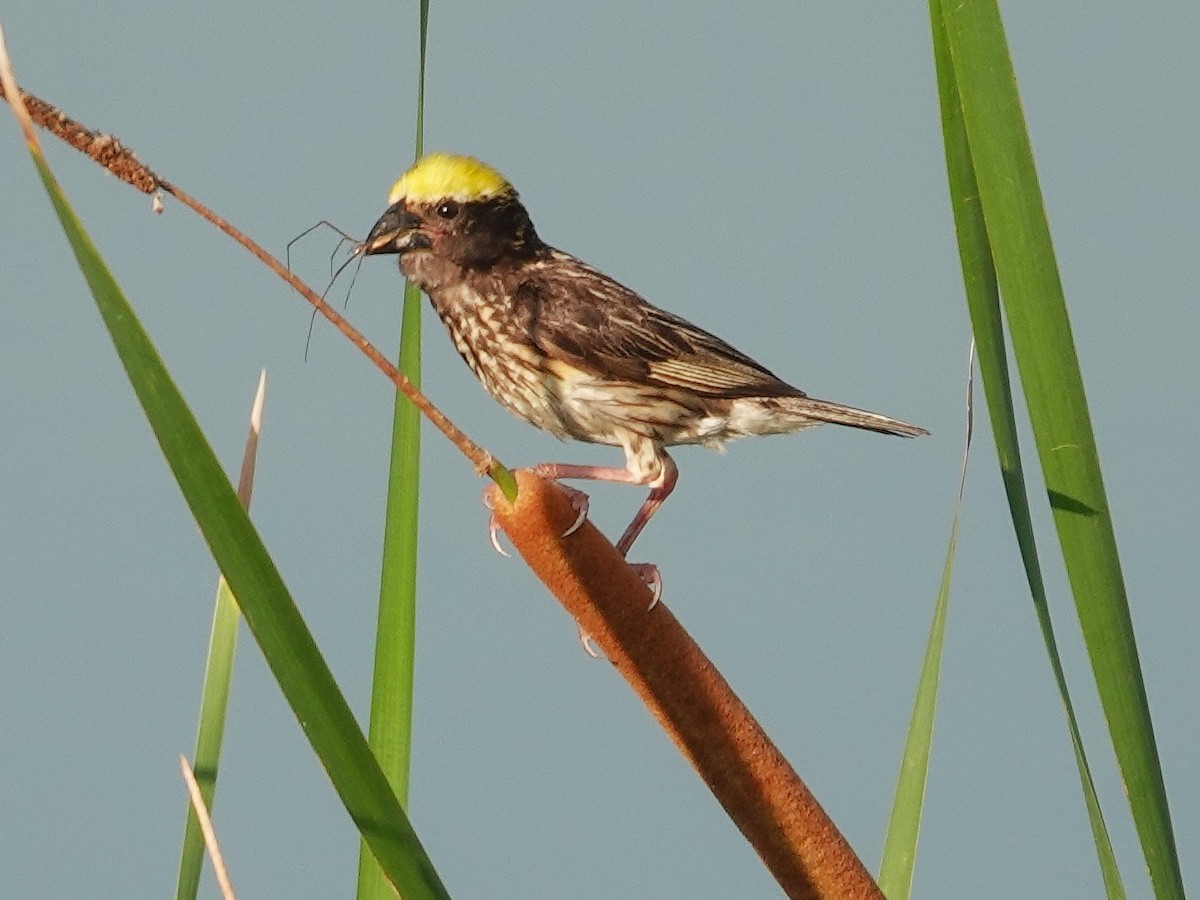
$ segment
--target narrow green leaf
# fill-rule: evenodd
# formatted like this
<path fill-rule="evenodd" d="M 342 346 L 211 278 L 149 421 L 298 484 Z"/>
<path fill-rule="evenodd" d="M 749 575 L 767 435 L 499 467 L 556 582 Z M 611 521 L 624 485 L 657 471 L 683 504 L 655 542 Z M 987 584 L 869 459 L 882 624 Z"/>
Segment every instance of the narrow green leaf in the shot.
<path fill-rule="evenodd" d="M 240 616 L 236 601 L 225 580 L 222 576 L 219 581 L 202 692 L 200 715 L 193 765 L 193 771 L 206 807 L 211 811 L 214 799 Z M 177 884 L 177 900 L 193 900 L 197 895 L 205 854 L 205 844 L 195 812 L 189 803 Z"/>
<path fill-rule="evenodd" d="M 240 602 L 244 616 L 284 694 L 351 817 L 391 881 L 406 900 L 448 896 L 369 747 L 295 605 L 199 427 L 138 320 L 54 180 L 39 152 L 32 148 L 34 161 L 131 383 L 177 482 L 219 567 Z"/>
<path fill-rule="evenodd" d="M 934 26 L 944 28 L 953 83 L 942 80 L 944 121 L 960 114 L 945 110 L 950 90 L 956 91 L 961 115 L 960 133 L 946 133 L 956 219 L 982 216 L 982 222 L 963 228 L 972 247 L 963 262 L 987 252 L 993 262 L 1060 545 L 1093 671 L 1156 896 L 1183 897 L 1182 880 L 1116 544 L 1078 362 L 1031 151 L 999 11 L 993 0 L 951 4 L 934 1 Z M 1002 469 L 1007 472 L 1006 485 L 1020 540 L 1028 517 L 1014 441 L 998 430 Z M 994 421 L 1005 406 L 994 358 L 992 386 L 984 374 Z M 1024 556 L 1035 597 L 1042 594 L 1030 530 Z M 1004 357 L 994 346 L 1000 323 L 988 324 L 981 316 L 990 299 L 981 299 L 978 331 L 991 332 L 993 358 Z M 1094 801 L 1085 765 L 1080 765 L 1090 808 Z M 1082 750 L 1072 721 L 1072 741 L 1082 762 Z M 962 174 L 969 165 L 977 191 Z M 981 276 L 973 273 L 967 276 L 968 290 Z M 1102 848 L 1097 829 L 1102 865 L 1110 852 Z M 1115 889 L 1106 870 L 1106 887 Z M 1065 684 L 1055 671 L 1065 698 Z"/>
<path fill-rule="evenodd" d="M 955 556 L 973 427 L 973 385 L 974 347 L 973 343 L 968 362 L 966 398 L 966 431 L 962 464 L 949 541 L 928 642 L 919 678 L 918 687 L 887 831 L 878 884 L 889 900 L 908 900 L 911 894 L 936 713 L 936 707 L 952 572 Z"/>
<path fill-rule="evenodd" d="M 200 716 L 193 764 L 193 771 L 206 807 L 211 811 L 213 805 L 240 619 L 240 611 L 225 579 L 221 576 L 218 587 L 201 698 Z M 177 900 L 193 900 L 197 896 L 205 854 L 205 843 L 194 808 L 188 804 L 177 885 Z"/>
<path fill-rule="evenodd" d="M 219 576 L 210 640 L 203 685 L 195 754 L 191 766 L 205 808 L 212 812 L 240 619 L 240 611 L 224 577 Z M 194 807 L 189 803 L 177 885 L 177 900 L 193 900 L 197 895 L 205 851 L 205 843 Z M 252 410 L 237 492 L 239 502 L 248 511 L 252 490 L 265 389 L 265 369 L 261 374 Z"/>
<path fill-rule="evenodd" d="M 421 414 L 404 395 L 396 393 L 384 531 L 384 535 L 368 741 L 401 804 L 407 806 L 411 757 L 417 590 Z M 405 284 L 398 367 L 417 388 L 421 386 L 421 291 L 413 285 Z M 357 888 L 358 900 L 390 900 L 393 893 L 366 844 L 360 848 Z M 417 79 L 416 156 L 419 160 L 423 150 L 423 118 L 429 2 L 422 0 L 419 5 L 419 53 Z"/>
<path fill-rule="evenodd" d="M 1037 551 L 1020 456 L 1004 338 L 999 293 L 986 227 L 978 200 L 978 191 L 939 0 L 931 0 L 931 17 L 950 192 L 968 305 L 980 361 L 980 368 L 1005 490 L 1022 559 L 1042 635 L 1064 711 L 1107 896 L 1113 900 L 1123 900 L 1125 893 L 1086 757 L 1055 638 Z"/>

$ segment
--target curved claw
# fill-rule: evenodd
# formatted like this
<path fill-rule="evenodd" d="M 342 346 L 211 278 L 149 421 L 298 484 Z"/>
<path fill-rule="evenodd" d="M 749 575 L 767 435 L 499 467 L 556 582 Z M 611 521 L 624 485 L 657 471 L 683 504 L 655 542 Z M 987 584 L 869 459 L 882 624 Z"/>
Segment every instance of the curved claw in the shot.
<path fill-rule="evenodd" d="M 599 655 L 598 651 L 592 642 L 592 637 L 580 627 L 579 632 L 579 638 L 585 652 L 594 659 L 599 659 Z"/>
<path fill-rule="evenodd" d="M 485 490 L 482 494 L 481 499 L 483 505 L 489 512 L 488 530 L 490 543 L 497 553 L 509 559 L 511 555 L 503 549 L 499 541 L 498 536 L 500 528 L 499 523 L 493 509 L 491 496 L 489 490 Z"/>
<path fill-rule="evenodd" d="M 565 538 L 576 532 L 584 523 L 588 517 L 590 499 L 586 493 L 562 484 L 558 483 L 559 488 L 565 493 L 573 508 L 577 513 L 577 518 L 559 537 Z"/>
<path fill-rule="evenodd" d="M 578 511 L 578 515 L 576 519 L 568 529 L 562 533 L 561 537 L 565 538 L 576 532 L 586 521 L 588 513 L 588 501 L 587 496 L 581 493 L 580 495 L 583 499 L 582 503 L 576 506 Z"/>
<path fill-rule="evenodd" d="M 504 550 L 499 541 L 498 535 L 500 530 L 498 520 L 493 512 L 489 517 L 488 529 L 490 542 L 495 551 L 506 558 L 510 558 L 510 554 Z"/>
<path fill-rule="evenodd" d="M 647 611 L 653 610 L 660 600 L 662 593 L 662 580 L 657 566 L 651 563 L 628 563 L 642 579 L 652 593 L 652 599 Z"/>

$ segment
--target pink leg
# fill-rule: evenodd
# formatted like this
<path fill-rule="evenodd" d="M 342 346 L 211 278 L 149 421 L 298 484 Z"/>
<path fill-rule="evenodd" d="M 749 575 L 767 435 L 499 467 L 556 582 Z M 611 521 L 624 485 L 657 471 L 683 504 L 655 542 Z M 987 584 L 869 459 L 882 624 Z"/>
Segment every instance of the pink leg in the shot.
<path fill-rule="evenodd" d="M 534 471 L 541 476 L 555 480 L 569 479 L 603 481 L 632 484 L 644 484 L 649 483 L 645 478 L 624 468 L 554 463 L 544 463 L 536 466 Z"/>
<path fill-rule="evenodd" d="M 677 468 L 668 458 L 661 477 L 662 483 L 651 487 L 649 495 L 617 543 L 616 548 L 625 557 L 634 542 L 654 514 L 673 490 L 677 481 Z"/>
<path fill-rule="evenodd" d="M 629 553 L 629 549 L 666 498 L 670 496 L 679 478 L 679 471 L 671 457 L 664 454 L 659 457 L 661 468 L 655 478 L 611 466 L 573 466 L 569 463 L 555 462 L 543 463 L 533 470 L 544 478 L 560 479 L 571 478 L 592 481 L 614 481 L 624 485 L 650 485 L 650 494 L 617 542 L 617 551 L 624 556 Z M 645 579 L 655 591 L 655 603 L 661 588 L 656 569 L 654 575 Z M 574 530 L 582 523 L 582 519 L 570 529 Z"/>
<path fill-rule="evenodd" d="M 649 484 L 651 491 L 632 521 L 616 544 L 616 549 L 625 557 L 638 536 L 675 487 L 678 475 L 676 466 L 670 458 L 664 454 L 660 458 L 662 468 L 656 477 L 650 478 L 625 468 L 562 464 L 541 464 L 534 469 L 538 474 L 555 480 L 566 479 L 592 480 L 631 484 Z"/>

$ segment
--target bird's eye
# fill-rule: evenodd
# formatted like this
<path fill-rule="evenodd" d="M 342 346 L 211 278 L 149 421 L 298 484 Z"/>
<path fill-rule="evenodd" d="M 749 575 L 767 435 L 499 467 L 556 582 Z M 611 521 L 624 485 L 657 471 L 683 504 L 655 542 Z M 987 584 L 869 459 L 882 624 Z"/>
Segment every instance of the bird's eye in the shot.
<path fill-rule="evenodd" d="M 443 202 L 438 206 L 436 211 L 439 217 L 449 220 L 454 218 L 459 214 L 460 207 L 457 202 L 448 200 Z"/>

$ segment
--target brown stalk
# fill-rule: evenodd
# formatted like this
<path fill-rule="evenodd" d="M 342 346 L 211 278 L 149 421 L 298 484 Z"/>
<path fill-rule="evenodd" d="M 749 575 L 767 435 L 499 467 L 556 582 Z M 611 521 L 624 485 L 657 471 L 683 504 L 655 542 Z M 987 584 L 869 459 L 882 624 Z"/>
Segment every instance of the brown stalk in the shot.
<path fill-rule="evenodd" d="M 528 470 L 515 471 L 519 494 L 511 504 L 491 485 L 486 489 L 495 517 L 517 551 L 634 689 L 760 856 L 790 898 L 884 898 L 865 867 L 793 769 L 705 655 L 662 602 L 647 612 L 651 592 L 607 539 L 589 521 L 567 537 L 560 537 L 573 523 L 577 514 L 562 490 Z"/>
<path fill-rule="evenodd" d="M 88 129 L 49 103 L 21 89 L 21 97 L 33 121 L 53 135 L 81 151 L 118 178 L 145 193 L 153 195 L 160 190 L 171 195 L 240 244 L 292 287 L 375 364 L 396 386 L 473 464 L 477 472 L 495 478 L 503 467 L 484 449 L 472 441 L 456 426 L 351 324 L 302 281 L 263 248 L 238 229 L 198 201 L 148 168 L 112 135 Z M 0 96 L 8 98 L 0 84 Z"/>

